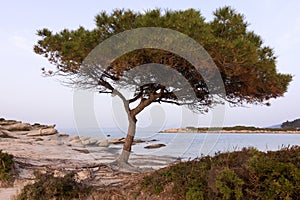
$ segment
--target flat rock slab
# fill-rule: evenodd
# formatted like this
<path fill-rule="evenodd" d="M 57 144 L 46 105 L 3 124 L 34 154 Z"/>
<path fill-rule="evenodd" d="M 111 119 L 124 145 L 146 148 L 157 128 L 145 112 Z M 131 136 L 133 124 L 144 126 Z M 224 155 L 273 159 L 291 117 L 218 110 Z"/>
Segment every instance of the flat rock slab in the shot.
<path fill-rule="evenodd" d="M 153 144 L 146 146 L 143 148 L 148 149 L 152 149 L 164 147 L 167 145 L 164 144 Z"/>
<path fill-rule="evenodd" d="M 1 124 L 1 128 L 5 129 L 9 131 L 28 131 L 32 129 L 32 126 L 30 124 L 24 123 L 14 123 L 16 124 L 2 125 Z"/>
<path fill-rule="evenodd" d="M 29 136 L 44 136 L 53 135 L 58 133 L 56 129 L 52 128 L 47 128 L 43 129 L 29 131 L 26 135 Z"/>

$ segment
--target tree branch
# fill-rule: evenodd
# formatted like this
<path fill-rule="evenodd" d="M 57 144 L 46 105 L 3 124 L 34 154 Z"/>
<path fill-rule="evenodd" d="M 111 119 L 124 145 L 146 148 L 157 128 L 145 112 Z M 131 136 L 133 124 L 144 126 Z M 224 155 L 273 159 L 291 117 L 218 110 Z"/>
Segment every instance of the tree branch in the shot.
<path fill-rule="evenodd" d="M 137 94 L 139 95 L 137 95 L 133 98 L 129 100 L 129 103 L 133 103 L 134 102 L 140 98 L 141 98 L 143 94 L 143 90 L 142 90 Z"/>
<path fill-rule="evenodd" d="M 104 94 L 112 94 L 114 92 L 110 91 L 99 91 L 99 93 Z"/>
<path fill-rule="evenodd" d="M 98 85 L 104 86 L 106 88 L 112 91 L 114 90 L 114 88 L 110 83 L 106 81 L 102 78 L 98 81 Z"/>
<path fill-rule="evenodd" d="M 141 112 L 142 110 L 153 102 L 162 95 L 163 91 L 163 89 L 161 89 L 159 93 L 157 93 L 154 91 L 151 93 L 150 93 L 148 98 L 147 99 L 143 98 L 142 99 L 138 106 L 136 108 L 132 109 L 132 113 L 134 116 Z"/>
<path fill-rule="evenodd" d="M 158 102 L 159 103 L 163 102 L 164 103 L 168 103 L 175 104 L 179 106 L 183 104 L 177 103 L 179 102 L 168 100 L 164 100 L 160 99 L 156 101 L 153 102 Z"/>
<path fill-rule="evenodd" d="M 131 114 L 131 111 L 129 106 L 129 102 L 118 90 L 114 89 L 113 92 L 113 94 L 117 95 L 123 102 L 126 113 L 129 115 Z"/>

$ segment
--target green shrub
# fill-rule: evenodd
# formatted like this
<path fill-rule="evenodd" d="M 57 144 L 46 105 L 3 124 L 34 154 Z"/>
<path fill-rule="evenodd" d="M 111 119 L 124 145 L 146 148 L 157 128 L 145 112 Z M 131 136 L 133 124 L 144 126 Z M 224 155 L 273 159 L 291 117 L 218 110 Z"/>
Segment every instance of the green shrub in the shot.
<path fill-rule="evenodd" d="M 227 168 L 224 169 L 224 170 L 219 173 L 216 179 L 216 186 L 222 195 L 223 197 L 221 198 L 225 200 L 238 199 L 236 200 L 241 199 L 242 195 L 243 195 L 242 191 L 242 187 L 244 183 L 243 180 L 240 179 L 234 171 Z"/>
<path fill-rule="evenodd" d="M 264 199 L 295 199 L 300 196 L 300 167 L 299 169 L 300 161 L 299 149 L 295 148 L 294 150 L 288 149 L 276 152 L 269 152 L 251 160 L 250 164 L 249 169 L 253 175 L 251 180 L 249 180 L 253 182 L 253 185 L 256 185 L 257 196 L 264 196 Z"/>
<path fill-rule="evenodd" d="M 83 199 L 91 193 L 92 187 L 89 187 L 75 181 L 73 173 L 65 175 L 64 177 L 55 177 L 51 174 L 37 174 L 37 181 L 33 184 L 27 185 L 22 189 L 21 193 L 17 195 L 16 200 L 32 200 L 51 199 L 64 200 L 79 199 Z"/>
<path fill-rule="evenodd" d="M 207 156 L 192 161 L 182 162 L 164 169 L 155 172 L 148 176 L 144 177 L 143 183 L 143 189 L 155 194 L 161 193 L 166 185 L 173 185 L 173 192 L 169 195 L 174 199 L 186 199 L 190 200 L 195 199 L 266 199 L 299 199 L 300 195 L 300 146 L 292 146 L 294 147 L 285 148 L 279 151 L 269 152 L 261 152 L 253 148 L 245 148 L 240 151 L 228 153 L 221 153 L 217 154 L 213 157 Z M 153 186 L 159 185 L 158 189 Z"/>
<path fill-rule="evenodd" d="M 185 198 L 187 200 L 205 200 L 203 192 L 198 188 L 196 187 L 192 187 L 191 189 L 190 187 L 185 196 Z"/>
<path fill-rule="evenodd" d="M 7 154 L 8 153 L 3 153 L 1 149 L 0 152 L 0 186 L 7 186 L 11 185 L 14 180 L 14 166 L 13 155 Z"/>

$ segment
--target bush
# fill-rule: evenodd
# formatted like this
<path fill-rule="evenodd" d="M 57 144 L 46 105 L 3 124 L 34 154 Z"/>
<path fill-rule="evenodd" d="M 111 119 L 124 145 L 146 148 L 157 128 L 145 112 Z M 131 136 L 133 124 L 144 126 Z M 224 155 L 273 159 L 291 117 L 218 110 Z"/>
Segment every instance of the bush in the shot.
<path fill-rule="evenodd" d="M 189 189 L 186 194 L 185 196 L 186 200 L 205 200 L 203 192 L 198 188 L 196 187 L 192 187 L 194 188 L 189 188 Z"/>
<path fill-rule="evenodd" d="M 154 172 L 150 175 L 145 177 L 142 182 L 143 188 L 153 194 L 158 194 L 162 191 L 166 185 L 173 185 L 173 192 L 169 195 L 174 199 L 265 199 L 300 199 L 300 146 L 294 146 L 292 147 L 283 149 L 279 151 L 271 152 L 260 152 L 254 148 L 250 148 L 235 152 L 218 154 L 213 157 L 208 156 L 188 162 L 182 162 L 173 166 Z"/>
<path fill-rule="evenodd" d="M 13 155 L 7 154 L 8 153 L 3 153 L 1 149 L 0 152 L 0 186 L 8 186 L 12 184 L 14 180 L 14 166 Z"/>
<path fill-rule="evenodd" d="M 264 199 L 297 199 L 300 195 L 300 147 L 293 147 L 289 149 L 287 148 L 281 151 L 275 152 L 269 152 L 258 157 L 251 159 L 249 166 L 249 170 L 252 175 L 250 180 L 256 187 L 256 196 L 265 196 Z"/>
<path fill-rule="evenodd" d="M 225 200 L 236 199 L 241 199 L 242 195 L 242 187 L 244 183 L 238 176 L 234 171 L 227 168 L 224 169 L 224 170 L 219 173 L 216 179 L 216 186 L 217 188 L 220 192 Z"/>
<path fill-rule="evenodd" d="M 80 199 L 84 199 L 91 193 L 92 187 L 85 186 L 84 184 L 76 182 L 74 178 L 74 173 L 65 175 L 64 177 L 55 177 L 51 174 L 37 174 L 37 181 L 33 184 L 27 185 L 22 189 L 21 193 L 16 196 L 15 200 L 31 200 L 50 199 L 63 200 Z"/>

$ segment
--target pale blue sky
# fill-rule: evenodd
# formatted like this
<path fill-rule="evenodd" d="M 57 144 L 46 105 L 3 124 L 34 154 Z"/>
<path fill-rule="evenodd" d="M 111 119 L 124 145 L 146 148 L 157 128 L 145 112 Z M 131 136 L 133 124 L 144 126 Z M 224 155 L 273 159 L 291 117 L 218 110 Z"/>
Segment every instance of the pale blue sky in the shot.
<path fill-rule="evenodd" d="M 37 39 L 36 30 L 46 27 L 54 31 L 59 31 L 64 28 L 74 29 L 80 25 L 92 29 L 94 25 L 94 16 L 102 10 L 109 12 L 116 8 L 128 8 L 138 11 L 156 8 L 166 8 L 174 10 L 192 8 L 199 9 L 207 20 L 212 19 L 212 13 L 215 9 L 226 5 L 230 5 L 246 16 L 246 20 L 251 24 L 250 29 L 261 35 L 265 43 L 274 48 L 278 59 L 278 68 L 280 72 L 289 73 L 295 76 L 285 97 L 271 101 L 271 107 L 253 106 L 246 108 L 226 108 L 225 126 L 241 124 L 246 125 L 266 126 L 280 123 L 286 120 L 292 120 L 300 117 L 300 109 L 299 105 L 300 95 L 299 91 L 300 85 L 300 69 L 298 62 L 300 54 L 298 48 L 300 44 L 300 2 L 296 0 L 285 1 L 281 0 L 275 1 L 268 0 L 240 1 L 224 1 L 220 0 L 210 1 L 176 1 L 172 0 L 150 1 L 131 0 L 123 1 L 118 0 L 100 1 L 60 1 L 56 0 L 48 1 L 20 1 L 12 0 L 1 3 L 0 14 L 0 57 L 1 61 L 0 70 L 0 117 L 20 120 L 29 122 L 54 123 L 61 127 L 74 127 L 73 106 L 73 90 L 64 86 L 52 78 L 42 78 L 40 68 L 49 65 L 45 59 L 33 53 L 32 49 Z M 97 97 L 95 105 L 98 120 L 106 127 L 115 126 L 114 118 L 111 114 L 111 102 L 110 97 Z M 165 115 L 172 116 L 167 123 L 168 126 L 176 125 L 176 111 L 171 111 Z M 199 125 L 208 125 L 210 116 L 202 116 Z M 141 119 L 150 120 L 150 115 L 146 112 Z M 170 108 L 165 108 L 167 113 Z"/>

